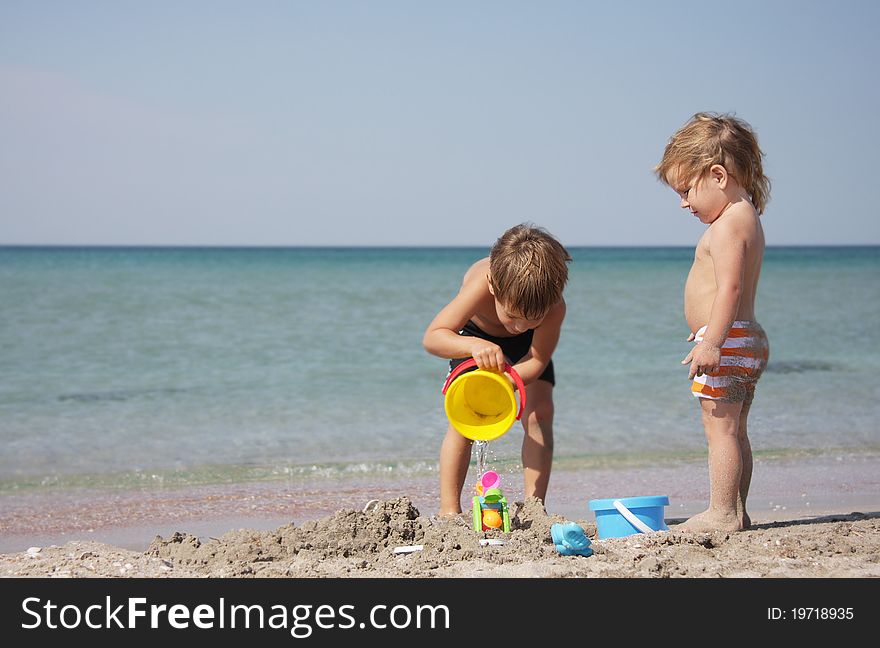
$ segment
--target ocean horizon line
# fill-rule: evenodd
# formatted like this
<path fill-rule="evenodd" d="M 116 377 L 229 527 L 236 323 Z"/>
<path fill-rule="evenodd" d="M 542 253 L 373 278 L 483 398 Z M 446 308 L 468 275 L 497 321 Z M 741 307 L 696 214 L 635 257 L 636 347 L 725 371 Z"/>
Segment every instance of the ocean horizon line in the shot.
<path fill-rule="evenodd" d="M 110 251 L 127 250 L 212 250 L 216 251 L 307 250 L 322 251 L 345 250 L 373 250 L 378 251 L 401 250 L 478 250 L 487 249 L 486 245 L 437 245 L 433 244 L 367 245 L 325 244 L 303 245 L 264 245 L 260 244 L 246 245 L 176 244 L 37 244 L 0 243 L 0 250 L 106 250 Z M 570 250 L 670 250 L 693 249 L 694 244 L 656 245 L 565 245 Z M 790 244 L 766 245 L 767 250 L 867 249 L 880 248 L 880 243 L 848 243 L 844 244 Z"/>

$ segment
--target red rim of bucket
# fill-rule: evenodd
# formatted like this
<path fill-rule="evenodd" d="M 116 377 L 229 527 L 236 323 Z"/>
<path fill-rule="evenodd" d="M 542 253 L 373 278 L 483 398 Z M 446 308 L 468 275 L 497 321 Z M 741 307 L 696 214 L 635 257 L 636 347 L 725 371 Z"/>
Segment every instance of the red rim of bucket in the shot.
<path fill-rule="evenodd" d="M 519 394 L 520 407 L 515 420 L 520 420 L 526 401 L 526 393 L 525 386 L 521 378 L 514 368 L 505 362 L 504 369 L 513 379 Z M 445 395 L 452 381 L 468 369 L 477 366 L 475 360 L 472 358 L 460 364 L 449 374 L 443 387 L 441 393 Z"/>

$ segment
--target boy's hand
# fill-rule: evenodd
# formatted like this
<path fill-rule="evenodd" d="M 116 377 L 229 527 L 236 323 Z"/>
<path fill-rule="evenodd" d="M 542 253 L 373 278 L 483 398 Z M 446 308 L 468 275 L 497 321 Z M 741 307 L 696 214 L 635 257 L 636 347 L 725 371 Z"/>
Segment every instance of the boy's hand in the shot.
<path fill-rule="evenodd" d="M 691 380 L 696 376 L 710 373 L 718 369 L 720 365 L 721 352 L 719 347 L 711 345 L 705 342 L 700 342 L 690 351 L 680 364 L 690 364 L 688 379 Z M 692 333 L 689 341 L 694 339 Z"/>
<path fill-rule="evenodd" d="M 471 354 L 479 369 L 487 369 L 499 371 L 503 371 L 506 360 L 504 354 L 499 346 L 491 342 L 475 337 L 475 341 L 471 348 Z"/>

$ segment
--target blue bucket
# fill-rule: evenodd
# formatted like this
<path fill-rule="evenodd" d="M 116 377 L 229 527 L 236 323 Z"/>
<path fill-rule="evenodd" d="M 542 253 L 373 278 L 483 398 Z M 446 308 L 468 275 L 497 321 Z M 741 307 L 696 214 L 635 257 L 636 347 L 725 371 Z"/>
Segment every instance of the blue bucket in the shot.
<path fill-rule="evenodd" d="M 597 524 L 597 532 L 600 539 L 623 537 L 639 533 L 646 533 L 669 530 L 664 521 L 664 507 L 668 505 L 669 501 L 667 496 L 643 496 L 636 497 L 590 500 L 589 509 L 595 512 Z"/>

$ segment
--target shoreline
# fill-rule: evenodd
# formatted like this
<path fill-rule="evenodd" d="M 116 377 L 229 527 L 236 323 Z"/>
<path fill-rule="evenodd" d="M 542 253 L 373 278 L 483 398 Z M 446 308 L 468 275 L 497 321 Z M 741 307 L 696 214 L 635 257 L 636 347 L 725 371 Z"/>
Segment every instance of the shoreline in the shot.
<path fill-rule="evenodd" d="M 132 491 L 97 491 L 33 492 L 0 496 L 0 554 L 24 551 L 33 546 L 44 547 L 76 541 L 96 542 L 131 551 L 145 551 L 156 536 L 167 538 L 179 531 L 207 541 L 233 530 L 271 531 L 292 523 L 297 526 L 333 515 L 341 510 L 360 511 L 368 501 L 407 497 L 420 516 L 429 517 L 436 513 L 437 475 L 414 476 L 359 477 L 204 485 L 191 487 Z M 755 525 L 857 513 L 867 515 L 880 512 L 880 455 L 834 456 L 756 459 L 748 509 Z M 705 509 L 708 501 L 708 473 L 704 460 L 649 467 L 554 471 L 546 506 L 547 514 L 586 524 L 596 521 L 587 504 L 590 499 L 647 495 L 668 495 L 670 502 L 663 514 L 669 524 L 681 521 Z M 512 470 L 502 476 L 508 502 L 522 501 L 519 471 Z M 466 508 L 468 500 L 466 491 L 461 502 Z"/>

